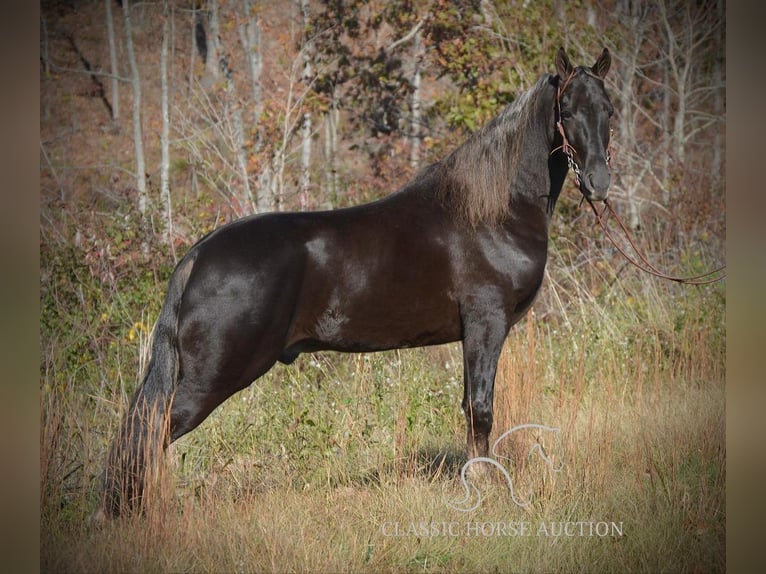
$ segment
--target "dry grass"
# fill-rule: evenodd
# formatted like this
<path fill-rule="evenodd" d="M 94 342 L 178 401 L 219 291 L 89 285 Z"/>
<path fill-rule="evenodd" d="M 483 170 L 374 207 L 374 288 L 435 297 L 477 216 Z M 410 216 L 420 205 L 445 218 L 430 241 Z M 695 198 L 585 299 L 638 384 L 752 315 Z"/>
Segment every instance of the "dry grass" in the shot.
<path fill-rule="evenodd" d="M 690 292 L 676 287 L 641 284 L 642 298 L 614 291 L 608 308 L 600 300 L 600 312 L 587 312 L 595 297 L 591 291 L 574 292 L 562 282 L 550 286 L 551 297 L 539 304 L 558 313 L 531 314 L 510 335 L 499 364 L 495 402 L 495 438 L 518 423 L 538 423 L 561 429 L 559 434 L 532 429 L 522 430 L 498 444 L 518 497 L 533 501 L 526 509 L 514 503 L 501 472 L 491 469 L 483 479 L 472 482 L 482 495 L 479 506 L 467 513 L 448 505 L 466 496 L 460 477 L 464 437 L 460 350 L 458 345 L 352 357 L 332 354 L 304 357 L 293 366 L 278 368 L 221 407 L 200 428 L 173 446 L 145 516 L 121 518 L 97 528 L 87 522 L 97 503 L 96 487 L 107 444 L 126 396 L 116 395 L 106 401 L 59 383 L 54 349 L 46 355 L 41 404 L 41 569 L 52 572 L 195 571 L 223 572 L 498 571 L 588 571 L 714 572 L 725 570 L 725 493 L 723 301 L 718 287 Z M 561 470 L 554 471 L 533 447 L 541 448 Z"/>

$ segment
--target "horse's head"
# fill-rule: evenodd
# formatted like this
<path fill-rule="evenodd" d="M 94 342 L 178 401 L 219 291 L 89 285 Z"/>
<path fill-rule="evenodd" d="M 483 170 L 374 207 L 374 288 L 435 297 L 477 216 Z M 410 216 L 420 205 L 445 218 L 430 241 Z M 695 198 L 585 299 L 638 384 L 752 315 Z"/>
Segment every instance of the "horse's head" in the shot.
<path fill-rule="evenodd" d="M 558 89 L 556 109 L 557 117 L 557 127 L 563 140 L 562 147 L 568 158 L 570 168 L 575 172 L 581 192 L 588 200 L 605 200 L 610 182 L 609 152 L 610 134 L 609 120 L 613 113 L 613 107 L 605 90 L 603 79 L 608 71 L 611 63 L 611 56 L 606 48 L 592 67 L 572 66 L 563 48 L 560 48 L 556 58 L 556 67 L 558 74 Z"/>

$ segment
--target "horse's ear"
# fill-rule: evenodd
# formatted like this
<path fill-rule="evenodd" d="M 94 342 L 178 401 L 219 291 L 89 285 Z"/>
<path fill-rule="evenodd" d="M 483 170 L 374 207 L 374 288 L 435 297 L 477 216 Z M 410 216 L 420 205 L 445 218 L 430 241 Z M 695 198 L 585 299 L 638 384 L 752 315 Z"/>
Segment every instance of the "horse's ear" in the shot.
<path fill-rule="evenodd" d="M 563 47 L 560 47 L 557 53 L 555 61 L 556 69 L 558 74 L 560 78 L 564 81 L 572 74 L 573 68 Z"/>
<path fill-rule="evenodd" d="M 592 72 L 596 75 L 602 79 L 606 76 L 611 64 L 611 56 L 607 48 L 604 48 L 601 54 L 592 68 Z"/>

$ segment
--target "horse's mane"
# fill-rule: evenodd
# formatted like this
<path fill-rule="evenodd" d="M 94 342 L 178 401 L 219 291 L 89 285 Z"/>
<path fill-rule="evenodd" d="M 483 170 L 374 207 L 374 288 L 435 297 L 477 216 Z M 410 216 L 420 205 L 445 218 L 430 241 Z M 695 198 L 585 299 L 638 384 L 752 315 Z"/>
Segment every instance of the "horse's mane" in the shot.
<path fill-rule="evenodd" d="M 437 171 L 437 194 L 443 203 L 457 219 L 475 226 L 480 223 L 497 224 L 509 216 L 512 186 L 520 168 L 522 151 L 530 131 L 545 129 L 535 119 L 535 112 L 541 99 L 550 85 L 551 76 L 547 74 L 542 76 L 534 86 L 522 94 L 500 113 L 472 135 L 441 162 Z"/>

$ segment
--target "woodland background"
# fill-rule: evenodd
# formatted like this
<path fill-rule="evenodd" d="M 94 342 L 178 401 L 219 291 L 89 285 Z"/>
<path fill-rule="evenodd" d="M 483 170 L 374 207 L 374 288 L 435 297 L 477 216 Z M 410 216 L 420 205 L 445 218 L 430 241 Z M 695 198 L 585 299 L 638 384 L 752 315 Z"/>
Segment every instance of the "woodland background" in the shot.
<path fill-rule="evenodd" d="M 655 263 L 682 275 L 721 265 L 725 235 L 725 5 L 722 0 L 593 2 L 472 0 L 135 2 L 100 0 L 41 1 L 40 25 L 41 564 L 45 569 L 264 570 L 492 569 L 508 561 L 504 545 L 449 550 L 435 542 L 381 540 L 377 524 L 419 508 L 438 515 L 444 507 L 428 488 L 453 489 L 463 435 L 459 385 L 460 355 L 455 346 L 357 358 L 322 353 L 265 378 L 179 445 L 169 502 L 183 509 L 143 524 L 124 523 L 93 534 L 84 519 L 95 507 L 105 447 L 146 360 L 147 341 L 175 261 L 203 234 L 239 216 L 266 211 L 329 209 L 362 203 L 392 193 L 420 168 L 442 157 L 552 68 L 556 49 L 565 45 L 573 63 L 590 65 L 605 45 L 614 57 L 606 85 L 615 107 L 612 200 Z M 533 544 L 518 550 L 519 569 L 544 570 L 606 565 L 607 569 L 712 571 L 724 569 L 723 434 L 724 291 L 720 285 L 686 289 L 639 275 L 606 243 L 569 180 L 553 220 L 550 264 L 542 293 L 527 321 L 510 336 L 499 376 L 498 424 L 538 417 L 569 422 L 570 438 L 563 456 L 588 476 L 574 474 L 554 492 L 549 481 L 530 485 L 551 505 L 538 509 L 545 519 L 572 514 L 572 495 L 597 514 L 599 493 L 618 480 L 634 510 L 634 536 L 605 550 L 567 542 L 546 562 Z M 221 531 L 257 541 L 218 556 L 212 549 L 220 539 L 151 541 L 175 519 L 199 530 L 210 510 Z M 345 541 L 327 557 L 289 519 L 303 508 L 313 509 L 321 539 Z M 248 522 L 245 512 L 268 504 L 286 507 L 287 518 Z M 336 525 L 331 517 L 340 500 L 358 520 Z M 119 536 L 141 549 L 131 557 L 116 548 Z M 630 431 L 616 434 L 606 421 L 616 419 Z M 190 553 L 188 543 L 209 552 Z"/>

